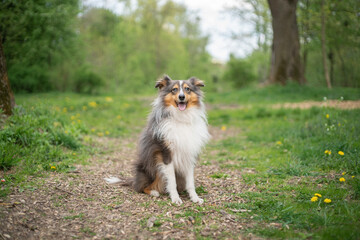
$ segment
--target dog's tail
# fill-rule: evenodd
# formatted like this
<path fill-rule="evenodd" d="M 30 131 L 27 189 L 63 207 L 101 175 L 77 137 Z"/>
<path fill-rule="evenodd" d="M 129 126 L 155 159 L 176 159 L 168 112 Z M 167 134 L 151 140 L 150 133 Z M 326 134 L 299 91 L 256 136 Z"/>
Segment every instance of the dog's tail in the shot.
<path fill-rule="evenodd" d="M 104 179 L 107 183 L 112 184 L 121 183 L 122 186 L 132 186 L 133 180 L 134 179 L 126 178 L 110 177 L 108 178 L 104 178 Z"/>

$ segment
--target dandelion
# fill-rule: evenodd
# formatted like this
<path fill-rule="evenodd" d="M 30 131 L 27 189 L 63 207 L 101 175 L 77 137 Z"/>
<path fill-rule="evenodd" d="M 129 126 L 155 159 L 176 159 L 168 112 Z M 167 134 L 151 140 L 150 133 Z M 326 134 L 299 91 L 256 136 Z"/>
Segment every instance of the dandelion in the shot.
<path fill-rule="evenodd" d="M 5 182 L 6 180 L 5 179 L 1 179 L 1 182 Z"/>
<path fill-rule="evenodd" d="M 227 128 L 224 124 L 221 128 L 222 131 L 226 131 Z"/>
<path fill-rule="evenodd" d="M 65 113 L 67 112 L 67 108 L 65 107 L 61 110 Z"/>
<path fill-rule="evenodd" d="M 91 132 L 95 132 L 96 131 L 95 128 L 91 128 Z"/>
<path fill-rule="evenodd" d="M 325 200 L 324 198 L 324 202 L 327 203 L 331 203 L 331 199 L 326 198 Z"/>
<path fill-rule="evenodd" d="M 90 102 L 87 104 L 91 107 L 96 108 L 97 107 L 97 103 L 94 101 Z"/>
<path fill-rule="evenodd" d="M 346 173 L 347 172 L 342 172 L 342 175 L 345 175 Z"/>
<path fill-rule="evenodd" d="M 75 116 L 71 116 L 71 120 L 74 120 L 76 117 Z"/>
<path fill-rule="evenodd" d="M 331 150 L 325 150 L 324 153 L 330 155 L 331 155 Z"/>
<path fill-rule="evenodd" d="M 111 133 L 109 131 L 105 131 L 105 134 L 108 135 Z"/>
<path fill-rule="evenodd" d="M 278 145 L 282 145 L 282 142 L 281 141 L 277 141 L 276 144 Z"/>
<path fill-rule="evenodd" d="M 328 119 L 329 118 L 329 114 L 326 114 L 326 118 Z"/>
<path fill-rule="evenodd" d="M 85 111 L 87 110 L 87 106 L 83 106 L 82 108 L 84 112 Z"/>
<path fill-rule="evenodd" d="M 318 197 L 316 196 L 315 196 L 311 198 L 311 202 L 315 202 L 318 201 Z"/>
<path fill-rule="evenodd" d="M 52 171 L 53 170 L 56 170 L 56 167 L 55 166 L 51 166 Z"/>
<path fill-rule="evenodd" d="M 121 119 L 121 116 L 119 115 L 115 118 L 120 119 Z"/>
<path fill-rule="evenodd" d="M 342 156 L 344 155 L 344 152 L 343 151 L 339 151 L 338 154 Z"/>
<path fill-rule="evenodd" d="M 355 176 L 350 176 L 353 178 L 355 178 Z"/>
<path fill-rule="evenodd" d="M 343 177 L 338 180 L 341 182 L 345 182 L 346 181 L 345 178 L 343 178 Z"/>
<path fill-rule="evenodd" d="M 104 99 L 108 102 L 113 102 L 113 99 L 111 97 L 107 97 Z"/>
<path fill-rule="evenodd" d="M 78 155 L 74 152 L 74 153 L 71 154 L 74 156 Z"/>
<path fill-rule="evenodd" d="M 76 122 L 81 123 L 81 120 L 79 119 L 76 120 L 78 121 Z"/>
<path fill-rule="evenodd" d="M 321 198 L 323 196 L 321 194 L 317 193 L 315 193 L 314 196 Z"/>
<path fill-rule="evenodd" d="M 100 137 L 104 136 L 105 135 L 101 132 L 99 132 L 96 134 Z"/>

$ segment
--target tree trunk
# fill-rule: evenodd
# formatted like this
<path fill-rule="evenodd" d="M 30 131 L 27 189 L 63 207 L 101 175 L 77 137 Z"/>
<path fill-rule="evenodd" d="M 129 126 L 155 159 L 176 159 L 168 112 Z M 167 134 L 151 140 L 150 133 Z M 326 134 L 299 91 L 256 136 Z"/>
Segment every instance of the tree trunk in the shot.
<path fill-rule="evenodd" d="M 0 107 L 6 115 L 11 115 L 12 113 L 12 109 L 15 105 L 15 101 L 13 93 L 10 87 L 10 84 L 8 78 L 6 65 L 5 58 L 2 45 L 2 39 L 0 35 Z"/>
<path fill-rule="evenodd" d="M 325 79 L 326 79 L 327 86 L 330 90 L 332 88 L 330 78 L 328 69 L 327 65 L 326 56 L 326 46 L 325 39 L 326 35 L 325 28 L 325 13 L 324 4 L 325 4 L 324 0 L 322 0 L 321 5 L 321 41 L 322 55 L 323 67 Z"/>
<path fill-rule="evenodd" d="M 275 83 L 277 82 L 285 85 L 288 79 L 290 79 L 302 84 L 306 82 L 300 58 L 300 46 L 298 29 L 296 15 L 297 0 L 268 0 L 269 5 L 272 17 L 273 38 L 271 62 L 271 66 L 269 80 L 270 83 Z"/>

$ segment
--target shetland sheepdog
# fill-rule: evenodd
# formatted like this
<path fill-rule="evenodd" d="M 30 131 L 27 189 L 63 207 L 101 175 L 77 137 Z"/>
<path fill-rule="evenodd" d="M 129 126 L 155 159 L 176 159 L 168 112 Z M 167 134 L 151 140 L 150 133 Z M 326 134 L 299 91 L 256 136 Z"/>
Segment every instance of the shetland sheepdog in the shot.
<path fill-rule="evenodd" d="M 138 158 L 135 164 L 135 175 L 130 184 L 136 191 L 141 192 L 157 197 L 161 194 L 168 193 L 173 203 L 180 205 L 182 201 L 178 193 L 186 190 L 191 200 L 196 203 L 203 204 L 203 199 L 199 198 L 195 190 L 194 175 L 194 169 L 202 149 L 210 138 L 207 126 L 206 112 L 203 102 L 203 93 L 200 88 L 204 87 L 204 82 L 194 77 L 187 80 L 172 80 L 166 75 L 156 82 L 155 88 L 159 89 L 158 96 L 152 104 L 152 111 L 148 117 L 147 125 L 143 131 L 140 137 L 138 149 Z M 117 182 L 117 180 L 107 179 L 108 182 Z"/>

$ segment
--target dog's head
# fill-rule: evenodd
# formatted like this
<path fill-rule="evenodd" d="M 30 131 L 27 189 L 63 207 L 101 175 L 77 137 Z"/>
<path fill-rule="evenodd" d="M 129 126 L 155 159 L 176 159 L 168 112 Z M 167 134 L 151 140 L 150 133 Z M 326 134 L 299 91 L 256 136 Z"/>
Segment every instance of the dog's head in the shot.
<path fill-rule="evenodd" d="M 171 80 L 169 76 L 165 75 L 165 76 L 156 82 L 155 88 L 159 88 L 159 94 L 163 101 L 166 107 L 170 107 L 172 106 L 176 108 L 181 111 L 194 107 L 200 106 L 202 96 L 202 92 L 200 88 L 205 86 L 203 81 L 193 77 L 187 80 Z"/>

